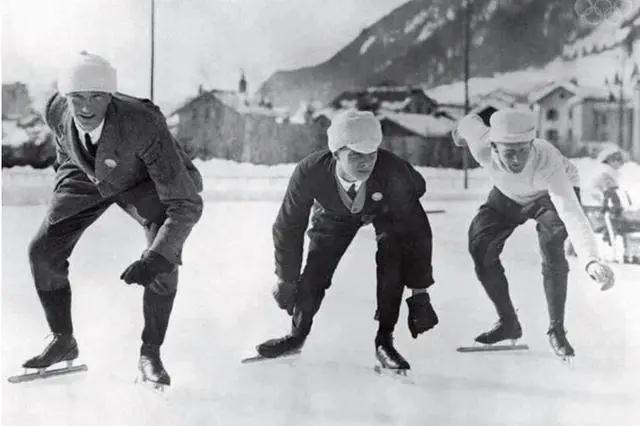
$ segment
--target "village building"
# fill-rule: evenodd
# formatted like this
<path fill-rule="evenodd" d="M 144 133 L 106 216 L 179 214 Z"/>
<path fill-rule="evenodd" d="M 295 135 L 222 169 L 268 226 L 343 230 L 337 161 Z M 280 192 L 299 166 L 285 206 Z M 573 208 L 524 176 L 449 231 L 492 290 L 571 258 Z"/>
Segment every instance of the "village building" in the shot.
<path fill-rule="evenodd" d="M 597 143 L 614 142 L 624 149 L 629 149 L 633 142 L 631 129 L 632 109 L 630 104 L 624 100 L 619 105 L 619 100 L 605 87 L 592 87 L 580 86 L 574 81 L 562 81 L 550 84 L 531 94 L 530 99 L 533 109 L 537 115 L 538 136 L 547 140 L 555 145 L 560 151 L 569 156 L 583 155 L 591 151 Z M 622 124 L 622 138 L 619 137 Z"/>
<path fill-rule="evenodd" d="M 326 137 L 316 124 L 296 124 L 289 121 L 287 111 L 274 108 L 263 102 L 255 102 L 250 99 L 246 91 L 247 85 L 246 80 L 242 74 L 237 91 L 225 90 L 204 90 L 200 87 L 198 95 L 184 103 L 168 117 L 168 122 L 176 138 L 191 157 L 203 159 L 220 158 L 259 164 L 274 164 L 297 161 L 326 144 Z"/>

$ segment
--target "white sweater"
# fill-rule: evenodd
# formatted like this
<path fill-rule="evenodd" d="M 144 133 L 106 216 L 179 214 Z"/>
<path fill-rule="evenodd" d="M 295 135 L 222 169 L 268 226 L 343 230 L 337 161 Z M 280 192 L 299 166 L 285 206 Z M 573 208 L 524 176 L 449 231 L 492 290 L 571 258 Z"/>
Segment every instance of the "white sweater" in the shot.
<path fill-rule="evenodd" d="M 599 258 L 596 239 L 572 186 L 579 186 L 579 178 L 577 168 L 567 159 L 551 144 L 545 140 L 535 139 L 525 168 L 519 173 L 513 173 L 500 161 L 497 155 L 491 148 L 487 131 L 480 135 L 475 132 L 468 132 L 464 134 L 460 128 L 460 134 L 466 141 L 471 153 L 479 164 L 487 171 L 492 182 L 503 194 L 521 205 L 527 204 L 548 193 L 561 219 L 565 225 L 569 236 L 580 259 L 585 265 L 589 262 Z"/>

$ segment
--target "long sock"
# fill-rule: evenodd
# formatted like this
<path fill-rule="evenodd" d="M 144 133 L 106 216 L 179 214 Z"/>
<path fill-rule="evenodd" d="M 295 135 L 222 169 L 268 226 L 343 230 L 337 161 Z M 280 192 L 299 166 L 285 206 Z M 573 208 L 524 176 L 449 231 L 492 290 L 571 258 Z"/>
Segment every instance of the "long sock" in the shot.
<path fill-rule="evenodd" d="M 73 328 L 71 314 L 71 290 L 69 286 L 51 291 L 38 291 L 38 295 L 44 310 L 45 316 L 51 331 L 57 334 L 73 334 Z"/>

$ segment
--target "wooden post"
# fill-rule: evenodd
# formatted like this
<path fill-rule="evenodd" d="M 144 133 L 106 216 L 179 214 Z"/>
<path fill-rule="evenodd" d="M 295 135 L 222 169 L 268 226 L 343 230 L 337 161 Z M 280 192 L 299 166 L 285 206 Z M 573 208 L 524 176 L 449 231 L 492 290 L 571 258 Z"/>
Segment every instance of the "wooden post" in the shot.
<path fill-rule="evenodd" d="M 469 62 L 470 40 L 470 0 L 465 0 L 464 5 L 464 95 L 465 99 L 464 110 L 465 115 L 469 113 L 470 108 L 469 103 L 469 89 L 468 85 L 469 75 Z M 463 185 L 464 189 L 468 189 L 468 177 L 469 155 L 468 147 L 466 145 L 463 149 L 463 161 L 464 181 Z"/>
<path fill-rule="evenodd" d="M 150 100 L 153 101 L 154 99 L 154 70 L 155 48 L 155 0 L 151 0 L 151 43 L 150 66 Z"/>

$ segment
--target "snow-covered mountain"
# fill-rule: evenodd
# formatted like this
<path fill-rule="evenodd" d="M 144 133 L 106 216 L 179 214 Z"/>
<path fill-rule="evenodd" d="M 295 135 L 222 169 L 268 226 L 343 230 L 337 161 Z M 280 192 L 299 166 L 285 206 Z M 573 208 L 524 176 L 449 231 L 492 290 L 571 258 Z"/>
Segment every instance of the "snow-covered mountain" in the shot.
<path fill-rule="evenodd" d="M 454 82 L 463 76 L 463 0 L 410 0 L 363 31 L 355 39 L 327 61 L 312 67 L 274 73 L 260 88 L 259 94 L 269 98 L 276 104 L 297 107 L 301 100 L 327 102 L 344 90 L 364 87 L 391 80 L 398 84 L 419 84 L 431 87 Z M 477 0 L 472 2 L 470 72 L 474 77 L 491 77 L 495 74 L 542 67 L 558 59 L 571 60 L 609 50 L 620 44 L 625 37 L 637 35 L 638 2 L 630 2 L 620 19 L 594 26 L 577 15 L 575 2 L 563 0 Z"/>

